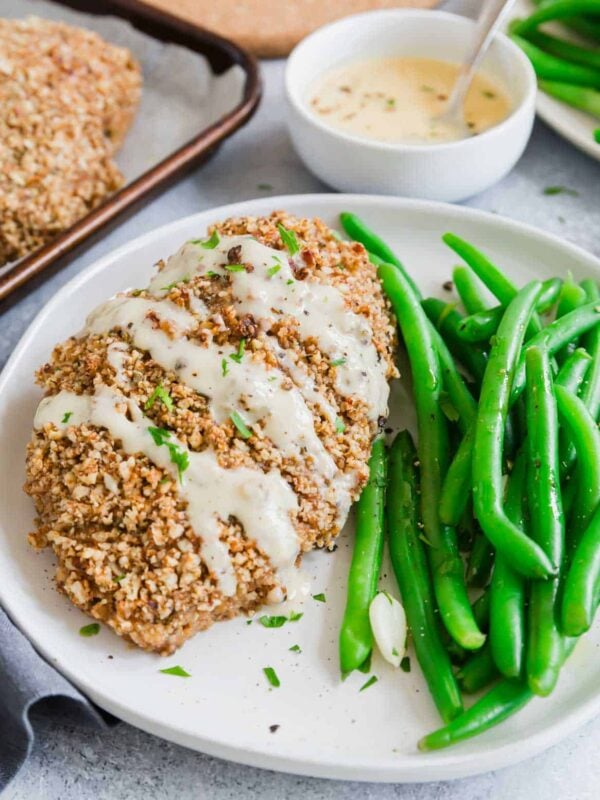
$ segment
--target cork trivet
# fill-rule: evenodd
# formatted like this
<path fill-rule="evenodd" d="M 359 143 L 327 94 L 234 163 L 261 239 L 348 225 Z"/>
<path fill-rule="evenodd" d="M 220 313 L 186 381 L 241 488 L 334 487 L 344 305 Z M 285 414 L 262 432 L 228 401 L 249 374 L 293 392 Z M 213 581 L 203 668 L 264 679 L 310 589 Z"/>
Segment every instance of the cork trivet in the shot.
<path fill-rule="evenodd" d="M 287 55 L 296 43 L 313 30 L 336 19 L 352 14 L 374 9 L 406 7 L 424 8 L 436 6 L 439 0 L 143 0 L 148 4 L 181 17 L 233 40 L 256 55 L 263 57 L 274 57 Z"/>

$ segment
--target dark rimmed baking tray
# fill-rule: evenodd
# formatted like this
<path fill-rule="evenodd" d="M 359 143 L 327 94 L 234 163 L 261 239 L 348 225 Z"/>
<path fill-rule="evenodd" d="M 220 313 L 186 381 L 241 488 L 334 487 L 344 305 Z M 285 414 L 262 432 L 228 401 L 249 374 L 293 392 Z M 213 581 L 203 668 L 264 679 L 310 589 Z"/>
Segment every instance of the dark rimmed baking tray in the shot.
<path fill-rule="evenodd" d="M 47 244 L 22 259 L 0 277 L 0 301 L 51 266 L 64 266 L 67 262 L 67 255 L 97 232 L 126 212 L 142 205 L 184 173 L 208 158 L 220 143 L 248 121 L 257 107 L 261 94 L 261 81 L 255 59 L 232 42 L 167 13 L 157 10 L 137 0 L 54 0 L 59 4 L 91 14 L 118 16 L 127 20 L 137 29 L 159 40 L 176 43 L 205 56 L 216 74 L 220 74 L 233 65 L 238 65 L 244 70 L 246 79 L 242 99 L 236 107 L 153 167 L 109 197 L 103 203 Z"/>

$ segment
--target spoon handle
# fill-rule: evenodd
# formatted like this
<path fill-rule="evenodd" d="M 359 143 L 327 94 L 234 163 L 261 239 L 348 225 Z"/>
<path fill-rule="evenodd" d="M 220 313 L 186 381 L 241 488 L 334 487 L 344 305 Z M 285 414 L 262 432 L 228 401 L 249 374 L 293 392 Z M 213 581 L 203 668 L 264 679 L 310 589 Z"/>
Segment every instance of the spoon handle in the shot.
<path fill-rule="evenodd" d="M 513 4 L 515 0 L 484 0 L 482 7 L 476 23 L 472 45 L 464 61 L 449 101 L 446 113 L 462 109 L 465 97 L 474 74 L 478 67 L 493 37 L 500 26 L 504 16 Z"/>

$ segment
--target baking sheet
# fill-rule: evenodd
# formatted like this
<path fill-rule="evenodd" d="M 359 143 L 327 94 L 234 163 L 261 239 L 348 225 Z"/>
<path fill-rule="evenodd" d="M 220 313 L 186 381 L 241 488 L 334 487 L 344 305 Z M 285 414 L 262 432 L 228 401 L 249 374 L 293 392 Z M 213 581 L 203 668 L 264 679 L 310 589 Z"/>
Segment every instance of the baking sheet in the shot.
<path fill-rule="evenodd" d="M 78 12 L 47 0 L 1 0 L 0 15 L 6 18 L 23 18 L 31 15 L 61 21 L 95 31 L 111 43 L 129 48 L 141 65 L 143 76 L 142 101 L 133 125 L 115 159 L 128 183 L 141 175 L 232 109 L 241 101 L 244 89 L 245 73 L 241 67 L 235 65 L 219 76 L 214 75 L 206 58 L 181 46 L 161 42 L 137 30 L 125 20 L 112 16 L 100 16 Z"/>

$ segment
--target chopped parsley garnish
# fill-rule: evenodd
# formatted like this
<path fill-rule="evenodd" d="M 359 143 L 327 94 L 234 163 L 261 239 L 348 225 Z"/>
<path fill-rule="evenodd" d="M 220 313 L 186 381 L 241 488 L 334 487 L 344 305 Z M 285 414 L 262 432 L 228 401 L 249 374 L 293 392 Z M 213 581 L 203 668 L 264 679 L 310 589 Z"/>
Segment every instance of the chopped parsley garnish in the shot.
<path fill-rule="evenodd" d="M 126 576 L 125 574 L 121 574 L 121 575 L 116 576 L 112 579 L 116 582 L 119 583 L 124 580 Z"/>
<path fill-rule="evenodd" d="M 79 634 L 84 637 L 90 637 L 99 634 L 100 630 L 100 624 L 96 622 L 95 623 L 91 623 L 80 628 Z"/>
<path fill-rule="evenodd" d="M 185 277 L 179 280 L 174 281 L 171 283 L 165 286 L 161 287 L 162 292 L 163 291 L 169 291 L 179 284 L 179 283 L 183 283 L 185 284 L 189 283 L 190 279 L 189 275 Z"/>
<path fill-rule="evenodd" d="M 336 433 L 340 434 L 344 432 L 346 428 L 346 427 L 343 421 L 338 417 L 336 417 L 335 424 L 335 429 Z"/>
<path fill-rule="evenodd" d="M 251 625 L 253 620 L 251 619 L 247 620 L 246 621 L 246 625 Z"/>
<path fill-rule="evenodd" d="M 400 667 L 404 672 L 408 673 L 411 671 L 411 667 L 410 658 L 406 656 L 402 658 L 400 663 Z"/>
<path fill-rule="evenodd" d="M 252 431 L 248 427 L 245 422 L 243 418 L 238 411 L 234 411 L 230 413 L 230 418 L 233 423 L 244 440 L 252 437 Z"/>
<path fill-rule="evenodd" d="M 544 188 L 543 195 L 555 195 L 564 194 L 575 197 L 579 197 L 579 192 L 573 189 L 563 186 L 551 186 Z"/>
<path fill-rule="evenodd" d="M 174 407 L 173 401 L 167 390 L 165 390 L 161 383 L 154 390 L 150 396 L 144 407 L 145 411 L 151 409 L 154 404 L 157 400 L 161 401 L 168 411 L 172 411 Z"/>
<path fill-rule="evenodd" d="M 302 651 L 299 645 L 297 644 L 296 644 L 289 648 L 289 651 L 296 653 L 301 653 Z"/>
<path fill-rule="evenodd" d="M 227 359 L 223 358 L 221 363 L 222 371 L 222 376 L 225 377 L 228 373 L 229 369 L 229 365 L 228 364 Z"/>
<path fill-rule="evenodd" d="M 160 673 L 174 676 L 188 678 L 192 675 L 185 670 L 185 669 L 178 665 L 175 666 L 159 670 Z"/>
<path fill-rule="evenodd" d="M 266 273 L 268 278 L 271 278 L 281 270 L 281 266 L 280 264 L 276 264 L 274 265 L 268 269 Z"/>
<path fill-rule="evenodd" d="M 374 675 L 372 675 L 361 687 L 359 691 L 361 692 L 369 688 L 378 681 L 378 678 Z"/>
<path fill-rule="evenodd" d="M 239 343 L 237 353 L 230 355 L 231 360 L 232 360 L 239 364 L 241 362 L 245 352 L 246 344 L 246 339 L 242 338 Z"/>
<path fill-rule="evenodd" d="M 192 240 L 192 244 L 199 244 L 202 248 L 207 249 L 215 249 L 220 242 L 220 238 L 217 232 L 218 231 L 214 231 L 209 238 L 205 240 Z"/>
<path fill-rule="evenodd" d="M 275 671 L 272 667 L 264 667 L 263 671 L 268 681 L 272 687 L 277 688 L 281 686 L 280 681 Z"/>
<path fill-rule="evenodd" d="M 330 364 L 331 366 L 335 367 L 343 365 L 347 362 L 345 357 L 341 357 L 331 361 Z"/>
<path fill-rule="evenodd" d="M 219 277 L 220 275 L 220 273 L 218 273 L 213 270 L 208 270 L 205 274 L 206 276 L 211 278 L 214 277 Z"/>
<path fill-rule="evenodd" d="M 290 622 L 294 622 L 300 620 L 303 616 L 303 612 L 297 612 L 293 611 L 290 613 L 289 620 Z"/>
<path fill-rule="evenodd" d="M 291 256 L 293 256 L 298 253 L 300 249 L 296 235 L 294 231 L 286 229 L 280 222 L 277 227 L 284 245 Z"/>
<path fill-rule="evenodd" d="M 264 615 L 259 618 L 259 622 L 266 628 L 279 628 L 283 626 L 287 621 L 287 617 L 283 616 L 270 616 Z"/>
<path fill-rule="evenodd" d="M 326 597 L 324 593 L 319 593 L 312 596 L 314 600 L 324 603 L 326 602 Z"/>
<path fill-rule="evenodd" d="M 296 282 L 292 279 L 288 279 L 286 282 L 286 285 L 290 285 L 295 283 Z"/>
<path fill-rule="evenodd" d="M 272 185 L 268 183 L 261 183 L 257 184 L 257 189 L 263 191 L 269 191 L 273 189 Z"/>
<path fill-rule="evenodd" d="M 73 413 L 72 411 L 67 411 L 64 415 L 62 419 L 62 424 L 67 424 L 70 418 L 72 417 Z"/>
<path fill-rule="evenodd" d="M 277 376 L 272 376 L 268 378 L 268 382 L 273 382 L 277 380 Z"/>
<path fill-rule="evenodd" d="M 174 443 L 170 442 L 171 432 L 163 428 L 149 426 L 148 431 L 152 437 L 156 445 L 161 446 L 166 446 L 169 451 L 171 461 L 177 468 L 180 482 L 182 480 L 182 476 L 189 466 L 189 455 L 187 451 L 179 447 Z"/>
<path fill-rule="evenodd" d="M 144 290 L 140 289 L 135 289 L 131 291 L 131 295 L 134 297 L 137 297 L 141 295 Z"/>
<path fill-rule="evenodd" d="M 386 101 L 386 106 L 391 109 L 391 108 L 395 107 L 396 102 L 395 98 L 388 98 Z"/>
<path fill-rule="evenodd" d="M 232 272 L 239 272 L 246 271 L 244 265 L 240 264 L 228 264 L 224 267 L 227 271 Z"/>

